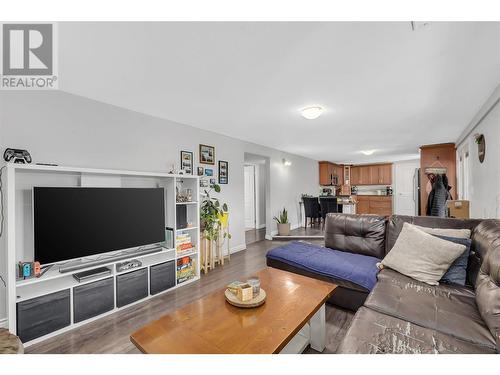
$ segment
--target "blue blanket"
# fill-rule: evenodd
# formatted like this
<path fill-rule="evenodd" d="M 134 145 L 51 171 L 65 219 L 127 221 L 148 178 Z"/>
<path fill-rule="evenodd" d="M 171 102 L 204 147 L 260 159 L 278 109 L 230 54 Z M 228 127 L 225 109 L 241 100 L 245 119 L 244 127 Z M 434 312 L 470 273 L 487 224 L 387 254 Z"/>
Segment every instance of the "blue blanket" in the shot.
<path fill-rule="evenodd" d="M 378 270 L 375 264 L 381 260 L 374 257 L 340 251 L 322 247 L 308 243 L 295 241 L 272 249 L 267 253 L 266 257 L 279 261 L 304 270 L 311 271 L 326 276 L 349 281 L 371 291 L 377 281 L 377 277 Z"/>

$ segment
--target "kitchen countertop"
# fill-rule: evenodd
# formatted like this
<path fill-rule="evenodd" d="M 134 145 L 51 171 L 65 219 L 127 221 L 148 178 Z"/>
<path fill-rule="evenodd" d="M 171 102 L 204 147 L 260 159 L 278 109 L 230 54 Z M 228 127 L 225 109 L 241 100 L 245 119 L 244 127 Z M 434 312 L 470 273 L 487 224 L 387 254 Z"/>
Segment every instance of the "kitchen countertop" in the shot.
<path fill-rule="evenodd" d="M 352 196 L 368 196 L 385 197 L 392 197 L 392 195 L 382 194 L 381 195 L 377 194 L 357 194 Z"/>

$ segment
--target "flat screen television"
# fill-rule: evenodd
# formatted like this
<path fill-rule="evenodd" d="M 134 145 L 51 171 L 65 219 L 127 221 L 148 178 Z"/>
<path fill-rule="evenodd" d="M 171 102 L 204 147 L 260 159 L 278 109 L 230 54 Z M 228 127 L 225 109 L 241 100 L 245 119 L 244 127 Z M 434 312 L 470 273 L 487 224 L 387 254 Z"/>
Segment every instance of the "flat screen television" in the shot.
<path fill-rule="evenodd" d="M 165 219 L 164 190 L 160 188 L 114 188 L 58 187 L 33 187 L 34 259 L 42 264 L 47 264 L 114 251 L 158 243 L 165 241 Z"/>

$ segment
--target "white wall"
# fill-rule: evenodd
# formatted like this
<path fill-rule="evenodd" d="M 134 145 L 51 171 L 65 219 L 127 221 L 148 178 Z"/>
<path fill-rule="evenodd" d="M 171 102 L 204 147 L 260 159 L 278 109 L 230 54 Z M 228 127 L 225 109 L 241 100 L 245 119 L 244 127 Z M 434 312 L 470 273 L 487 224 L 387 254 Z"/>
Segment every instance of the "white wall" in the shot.
<path fill-rule="evenodd" d="M 500 84 L 472 121 L 457 143 L 457 149 L 468 143 L 470 152 L 469 196 L 470 204 L 470 216 L 473 218 L 500 218 Z M 483 163 L 480 163 L 478 157 L 478 148 L 474 138 L 474 134 L 484 134 L 486 147 L 486 155 Z"/>
<path fill-rule="evenodd" d="M 230 210 L 230 224 L 233 250 L 245 249 L 243 173 L 244 153 L 248 152 L 268 157 L 270 165 L 269 186 L 270 208 L 266 211 L 268 223 L 282 206 L 289 208 L 292 226 L 298 226 L 298 204 L 301 193 L 317 193 L 318 169 L 317 161 L 293 155 L 207 131 L 157 118 L 59 91 L 49 92 L 0 92 L 0 144 L 2 152 L 5 147 L 28 148 L 35 162 L 52 162 L 62 165 L 134 170 L 168 171 L 172 162 L 179 166 L 180 150 L 189 150 L 194 152 L 196 162 L 198 158 L 198 147 L 200 143 L 216 146 L 216 160 L 227 160 L 229 164 L 229 185 L 222 185 L 221 200 L 228 203 Z M 0 274 L 5 275 L 5 246 L 0 243 Z M 5 314 L 5 289 L 0 285 L 0 320 Z M 284 167 L 281 161 L 284 157 L 293 162 L 292 166 Z M 269 230 L 275 230 L 275 224 Z"/>

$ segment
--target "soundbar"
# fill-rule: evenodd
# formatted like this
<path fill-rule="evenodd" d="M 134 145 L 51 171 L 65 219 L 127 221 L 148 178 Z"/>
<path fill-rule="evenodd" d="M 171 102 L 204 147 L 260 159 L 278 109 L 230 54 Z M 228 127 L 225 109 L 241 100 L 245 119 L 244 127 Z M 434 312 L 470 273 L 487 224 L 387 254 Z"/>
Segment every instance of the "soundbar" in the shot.
<path fill-rule="evenodd" d="M 75 263 L 71 264 L 71 263 L 64 265 L 60 266 L 59 271 L 61 273 L 66 273 L 74 271 L 85 268 L 113 262 L 124 259 L 161 252 L 165 248 L 161 247 L 155 247 L 153 248 L 146 249 L 120 254 L 115 255 L 117 256 L 111 256 L 104 258 L 86 261 L 82 260 L 75 264 Z"/>

